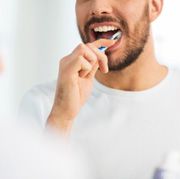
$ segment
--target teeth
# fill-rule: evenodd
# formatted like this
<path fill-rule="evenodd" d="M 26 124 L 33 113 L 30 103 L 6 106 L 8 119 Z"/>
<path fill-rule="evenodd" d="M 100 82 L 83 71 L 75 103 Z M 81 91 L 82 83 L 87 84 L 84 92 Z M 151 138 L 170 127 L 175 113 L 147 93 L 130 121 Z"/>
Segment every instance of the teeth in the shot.
<path fill-rule="evenodd" d="M 117 30 L 118 28 L 114 26 L 101 26 L 94 28 L 94 31 L 97 32 L 104 32 Z"/>

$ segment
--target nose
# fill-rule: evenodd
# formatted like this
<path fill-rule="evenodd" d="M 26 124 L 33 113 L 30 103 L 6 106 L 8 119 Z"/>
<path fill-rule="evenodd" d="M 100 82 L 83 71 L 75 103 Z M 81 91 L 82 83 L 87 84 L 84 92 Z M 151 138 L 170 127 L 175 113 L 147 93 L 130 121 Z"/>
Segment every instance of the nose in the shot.
<path fill-rule="evenodd" d="M 92 0 L 90 13 L 92 17 L 93 16 L 107 15 L 112 13 L 112 7 L 110 3 L 110 0 Z"/>

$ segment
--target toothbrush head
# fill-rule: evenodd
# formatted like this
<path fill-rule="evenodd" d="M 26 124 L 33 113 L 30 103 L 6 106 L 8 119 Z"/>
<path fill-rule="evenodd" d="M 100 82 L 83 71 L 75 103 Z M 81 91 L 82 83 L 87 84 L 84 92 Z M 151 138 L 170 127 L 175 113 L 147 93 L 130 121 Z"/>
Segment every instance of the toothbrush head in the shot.
<path fill-rule="evenodd" d="M 121 36 L 121 32 L 119 31 L 115 33 L 110 39 L 111 40 L 118 40 Z M 98 49 L 102 52 L 105 52 L 107 49 L 107 47 L 103 46 Z"/>
<path fill-rule="evenodd" d="M 121 32 L 119 31 L 117 32 L 109 39 L 114 40 L 118 40 L 121 36 Z"/>

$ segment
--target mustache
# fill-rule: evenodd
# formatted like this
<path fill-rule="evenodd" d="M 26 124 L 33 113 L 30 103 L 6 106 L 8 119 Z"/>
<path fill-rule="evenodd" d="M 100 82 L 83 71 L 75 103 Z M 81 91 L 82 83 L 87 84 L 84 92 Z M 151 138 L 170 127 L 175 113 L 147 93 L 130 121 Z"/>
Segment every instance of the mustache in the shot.
<path fill-rule="evenodd" d="M 121 29 L 125 31 L 127 34 L 128 32 L 128 25 L 126 21 L 122 18 L 118 18 L 118 19 L 108 16 L 95 17 L 95 16 L 93 17 L 87 21 L 87 22 L 84 27 L 84 31 L 87 35 L 88 34 L 90 25 L 94 24 L 95 23 L 111 22 L 115 22 L 119 24 L 120 24 Z"/>

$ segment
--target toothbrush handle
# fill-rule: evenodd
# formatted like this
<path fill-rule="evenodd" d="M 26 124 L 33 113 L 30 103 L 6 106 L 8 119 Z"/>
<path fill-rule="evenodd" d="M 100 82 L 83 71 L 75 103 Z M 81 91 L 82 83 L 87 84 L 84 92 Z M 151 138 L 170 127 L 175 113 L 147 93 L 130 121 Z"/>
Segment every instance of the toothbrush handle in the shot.
<path fill-rule="evenodd" d="M 103 46 L 98 49 L 102 52 L 106 51 L 107 47 Z"/>

